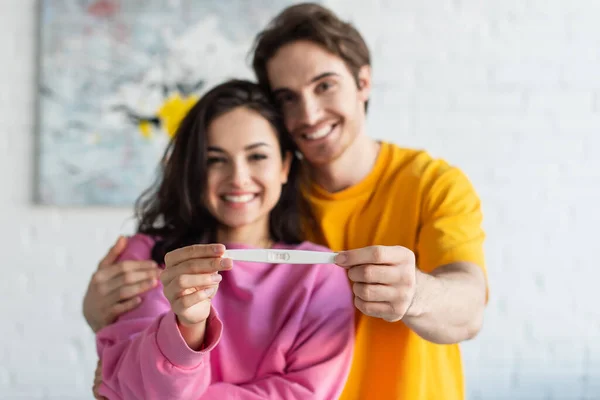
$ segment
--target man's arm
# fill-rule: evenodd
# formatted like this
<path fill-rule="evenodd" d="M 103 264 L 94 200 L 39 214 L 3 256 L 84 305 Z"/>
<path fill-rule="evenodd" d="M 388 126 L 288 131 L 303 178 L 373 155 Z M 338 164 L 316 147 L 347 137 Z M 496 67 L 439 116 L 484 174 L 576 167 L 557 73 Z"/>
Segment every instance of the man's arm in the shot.
<path fill-rule="evenodd" d="M 411 305 L 402 319 L 406 325 L 426 340 L 441 344 L 451 344 L 474 338 L 482 328 L 486 297 L 486 284 L 484 275 L 480 267 L 468 262 L 460 262 L 450 264 L 437 268 L 429 274 L 416 270 L 416 291 Z"/>
<path fill-rule="evenodd" d="M 408 249 L 400 246 L 373 246 L 342 252 L 336 258 L 337 264 L 348 269 L 348 276 L 353 283 L 352 287 L 355 297 L 355 306 L 366 315 L 381 318 L 391 322 L 402 321 L 420 336 L 429 341 L 442 344 L 457 343 L 474 337 L 481 328 L 486 299 L 486 282 L 481 268 L 471 263 L 458 262 L 436 268 L 430 273 L 424 273 L 416 267 L 414 253 Z"/>
<path fill-rule="evenodd" d="M 356 307 L 367 315 L 379 317 L 391 322 L 402 320 L 406 325 L 423 338 L 436 343 L 457 343 L 474 337 L 481 329 L 484 308 L 487 301 L 487 280 L 484 267 L 482 216 L 480 200 L 466 175 L 456 168 L 452 168 L 443 163 L 434 163 L 423 173 L 419 223 L 415 250 L 419 254 L 417 268 L 415 252 L 400 246 L 372 246 L 340 253 L 337 264 L 348 269 L 348 276 L 352 281 Z"/>

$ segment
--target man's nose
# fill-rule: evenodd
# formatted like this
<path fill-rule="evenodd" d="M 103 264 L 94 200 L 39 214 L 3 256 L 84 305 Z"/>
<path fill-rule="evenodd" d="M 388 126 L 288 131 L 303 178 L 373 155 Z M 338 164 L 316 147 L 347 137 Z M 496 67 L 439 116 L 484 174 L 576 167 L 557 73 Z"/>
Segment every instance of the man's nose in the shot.
<path fill-rule="evenodd" d="M 321 108 L 319 102 L 315 99 L 308 97 L 302 99 L 300 106 L 299 115 L 300 122 L 306 125 L 311 126 L 317 124 L 321 118 Z"/>

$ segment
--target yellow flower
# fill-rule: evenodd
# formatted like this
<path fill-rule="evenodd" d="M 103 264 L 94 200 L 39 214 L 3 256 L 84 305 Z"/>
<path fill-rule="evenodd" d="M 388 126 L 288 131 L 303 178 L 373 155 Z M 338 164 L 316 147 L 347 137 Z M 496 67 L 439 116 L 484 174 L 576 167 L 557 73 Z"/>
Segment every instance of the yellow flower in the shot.
<path fill-rule="evenodd" d="M 199 98 L 195 96 L 190 96 L 182 98 L 178 93 L 167 98 L 157 112 L 157 115 L 160 119 L 164 129 L 170 138 L 174 136 L 182 120 L 191 108 L 195 105 Z"/>
<path fill-rule="evenodd" d="M 192 96 L 182 97 L 178 92 L 166 99 L 156 112 L 156 116 L 160 121 L 162 127 L 169 137 L 172 138 L 175 134 L 182 120 L 191 108 L 195 105 L 199 98 L 199 97 L 191 95 Z M 152 129 L 152 124 L 148 121 L 142 121 L 137 125 L 140 131 L 143 136 L 148 139 L 151 137 Z"/>

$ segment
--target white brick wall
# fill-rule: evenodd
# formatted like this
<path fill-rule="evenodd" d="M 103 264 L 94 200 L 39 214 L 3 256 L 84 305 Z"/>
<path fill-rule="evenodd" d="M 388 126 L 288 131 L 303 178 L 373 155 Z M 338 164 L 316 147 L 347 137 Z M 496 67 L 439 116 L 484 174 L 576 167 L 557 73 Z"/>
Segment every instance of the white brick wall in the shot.
<path fill-rule="evenodd" d="M 382 0 L 369 2 L 338 0 L 327 3 L 353 20 L 365 34 L 374 52 L 375 87 L 369 119 L 370 134 L 405 145 L 422 147 L 461 166 L 475 183 L 484 203 L 491 297 L 483 331 L 477 339 L 464 345 L 469 399 L 600 399 L 600 312 L 598 247 L 600 219 L 600 55 L 600 2 L 593 0 L 489 0 Z M 0 4 L 0 234 L 2 255 L 0 286 L 0 399 L 89 399 L 95 358 L 93 337 L 81 317 L 80 306 L 84 289 L 98 259 L 119 232 L 130 232 L 129 209 L 58 209 L 31 205 L 34 152 L 35 6 L 32 0 L 3 0 Z"/>

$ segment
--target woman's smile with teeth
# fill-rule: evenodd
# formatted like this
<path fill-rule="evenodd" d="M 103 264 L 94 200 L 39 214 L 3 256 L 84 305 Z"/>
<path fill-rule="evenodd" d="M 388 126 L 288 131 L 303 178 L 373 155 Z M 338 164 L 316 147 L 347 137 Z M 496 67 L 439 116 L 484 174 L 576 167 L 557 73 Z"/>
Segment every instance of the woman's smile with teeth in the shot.
<path fill-rule="evenodd" d="M 248 202 L 252 200 L 256 197 L 256 194 L 250 193 L 249 194 L 235 195 L 224 195 L 223 197 L 225 201 L 236 203 L 244 203 Z"/>

